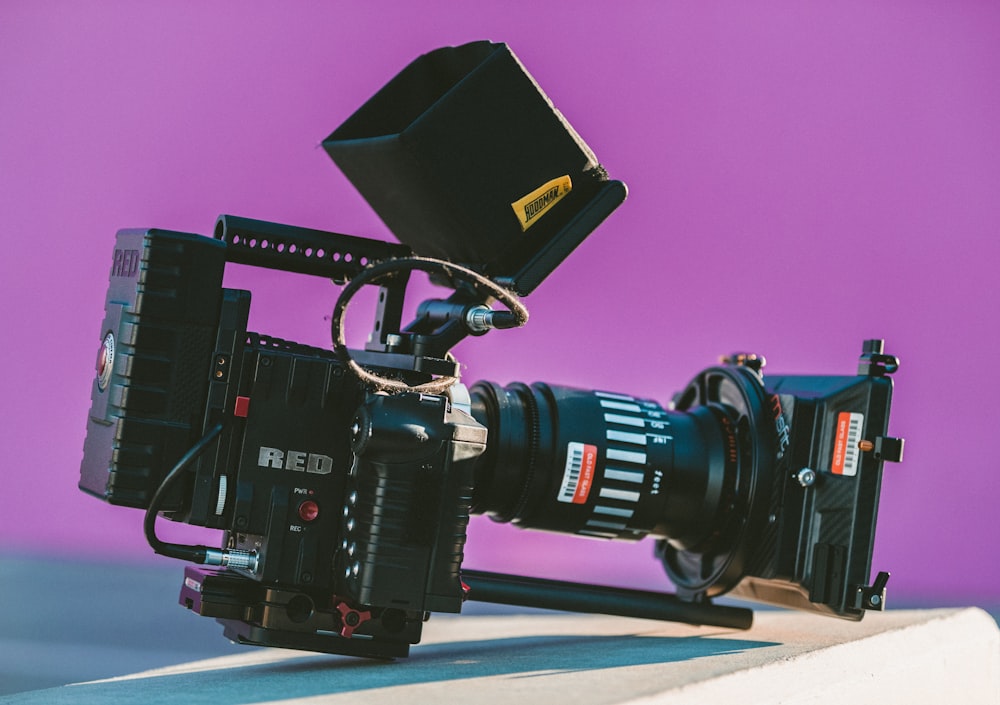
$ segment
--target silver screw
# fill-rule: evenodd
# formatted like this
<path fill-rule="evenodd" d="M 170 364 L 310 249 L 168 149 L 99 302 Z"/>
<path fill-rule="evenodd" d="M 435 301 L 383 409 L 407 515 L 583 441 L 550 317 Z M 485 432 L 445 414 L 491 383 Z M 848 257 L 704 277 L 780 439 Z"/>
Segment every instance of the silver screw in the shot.
<path fill-rule="evenodd" d="M 800 485 L 805 488 L 812 486 L 816 482 L 817 476 L 816 472 L 809 468 L 803 468 L 796 474 L 796 478 Z"/>

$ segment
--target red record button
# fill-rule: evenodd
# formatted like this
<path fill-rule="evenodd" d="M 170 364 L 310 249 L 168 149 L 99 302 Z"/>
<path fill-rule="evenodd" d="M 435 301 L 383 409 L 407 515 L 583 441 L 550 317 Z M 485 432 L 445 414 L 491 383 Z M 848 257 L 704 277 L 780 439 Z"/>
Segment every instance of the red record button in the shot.
<path fill-rule="evenodd" d="M 305 522 L 310 522 L 316 519 L 319 513 L 319 508 L 317 503 L 311 500 L 306 500 L 301 502 L 298 508 L 298 516 Z"/>

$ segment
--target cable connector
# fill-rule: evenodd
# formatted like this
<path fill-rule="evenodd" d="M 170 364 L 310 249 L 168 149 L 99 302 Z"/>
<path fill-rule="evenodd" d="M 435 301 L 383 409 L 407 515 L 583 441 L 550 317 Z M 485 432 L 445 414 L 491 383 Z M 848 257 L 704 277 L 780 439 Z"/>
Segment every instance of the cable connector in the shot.
<path fill-rule="evenodd" d="M 208 549 L 205 553 L 203 564 L 206 565 L 227 567 L 241 569 L 247 569 L 252 572 L 256 572 L 258 564 L 258 553 L 240 550 L 218 549 Z"/>
<path fill-rule="evenodd" d="M 495 329 L 508 329 L 520 326 L 519 318 L 509 311 L 496 311 L 484 305 L 480 305 L 470 308 L 465 315 L 465 326 L 474 334 L 480 334 Z"/>

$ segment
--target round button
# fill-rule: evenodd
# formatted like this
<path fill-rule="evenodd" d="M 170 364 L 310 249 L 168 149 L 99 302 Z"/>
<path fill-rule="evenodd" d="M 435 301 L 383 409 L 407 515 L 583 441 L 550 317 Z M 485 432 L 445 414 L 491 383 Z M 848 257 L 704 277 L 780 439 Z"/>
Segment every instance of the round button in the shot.
<path fill-rule="evenodd" d="M 298 514 L 301 519 L 306 522 L 310 522 L 316 519 L 319 513 L 319 508 L 317 503 L 311 500 L 305 500 L 298 506 Z"/>
<path fill-rule="evenodd" d="M 102 342 L 98 355 L 96 363 L 98 387 L 102 392 L 106 389 L 111 378 L 114 365 L 115 351 L 116 346 L 114 334 L 109 331 Z"/>

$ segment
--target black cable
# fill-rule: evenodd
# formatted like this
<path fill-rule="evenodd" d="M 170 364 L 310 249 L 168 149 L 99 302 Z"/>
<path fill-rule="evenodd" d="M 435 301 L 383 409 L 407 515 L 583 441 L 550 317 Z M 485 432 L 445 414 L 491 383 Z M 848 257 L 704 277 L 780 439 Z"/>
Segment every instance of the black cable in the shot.
<path fill-rule="evenodd" d="M 162 541 L 155 535 L 155 523 L 161 504 L 174 484 L 192 462 L 198 458 L 219 435 L 224 428 L 221 423 L 214 426 L 180 458 L 163 480 L 150 501 L 144 519 L 144 530 L 147 541 L 157 554 L 201 564 L 205 563 L 207 552 L 212 549 L 206 546 L 175 544 Z"/>

